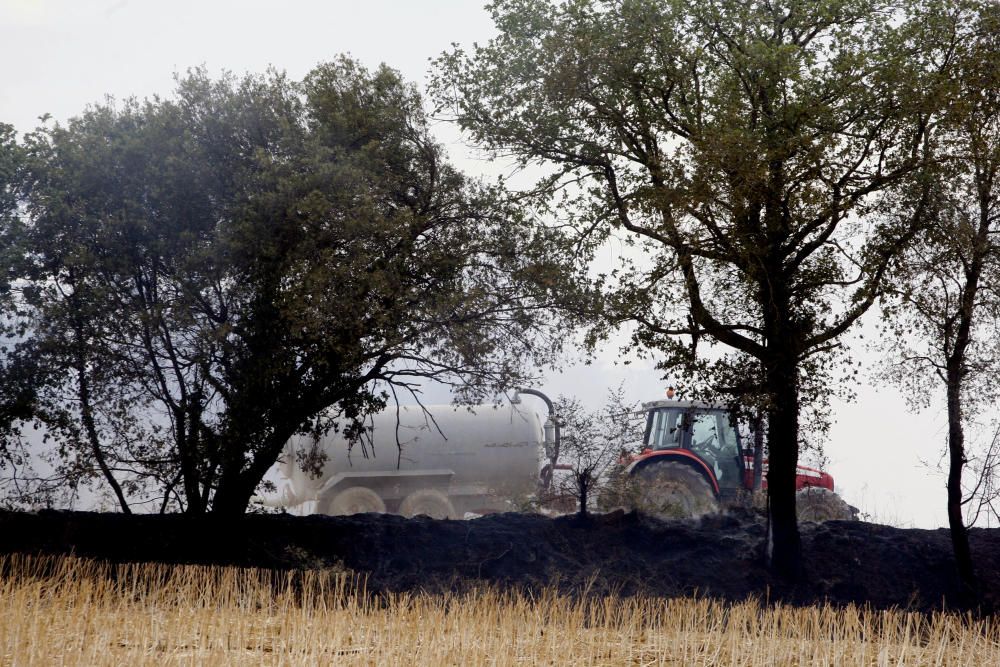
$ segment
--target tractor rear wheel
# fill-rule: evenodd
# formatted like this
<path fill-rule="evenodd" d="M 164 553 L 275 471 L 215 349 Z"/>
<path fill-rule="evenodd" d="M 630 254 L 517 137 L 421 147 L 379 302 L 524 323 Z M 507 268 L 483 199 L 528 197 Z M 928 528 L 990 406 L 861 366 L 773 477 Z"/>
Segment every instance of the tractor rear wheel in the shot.
<path fill-rule="evenodd" d="M 357 486 L 348 488 L 338 493 L 330 503 L 328 513 L 332 515 L 349 515 L 361 513 L 383 513 L 387 510 L 384 502 L 376 492 L 369 488 Z"/>
<path fill-rule="evenodd" d="M 634 488 L 632 492 L 635 508 L 641 513 L 659 518 L 671 519 L 676 518 L 695 518 L 720 511 L 718 500 L 710 483 L 701 473 L 686 464 L 674 461 L 645 465 L 633 474 Z"/>
<path fill-rule="evenodd" d="M 634 504 L 633 499 L 635 484 L 634 479 L 624 474 L 623 469 L 615 469 L 610 475 L 606 483 L 598 487 L 598 492 L 596 503 L 599 512 L 609 512 L 620 509 L 625 510 L 631 509 Z M 576 509 L 575 501 L 572 509 Z"/>
<path fill-rule="evenodd" d="M 808 487 L 797 491 L 796 496 L 796 505 L 797 515 L 800 522 L 804 521 L 821 522 L 832 520 L 852 520 L 856 518 L 853 509 L 839 496 L 832 491 L 821 487 Z"/>
<path fill-rule="evenodd" d="M 451 502 L 445 494 L 433 489 L 422 489 L 409 494 L 401 503 L 399 509 L 400 514 L 407 517 L 413 517 L 419 515 L 424 515 L 436 519 L 447 519 L 456 518 L 457 514 Z"/>

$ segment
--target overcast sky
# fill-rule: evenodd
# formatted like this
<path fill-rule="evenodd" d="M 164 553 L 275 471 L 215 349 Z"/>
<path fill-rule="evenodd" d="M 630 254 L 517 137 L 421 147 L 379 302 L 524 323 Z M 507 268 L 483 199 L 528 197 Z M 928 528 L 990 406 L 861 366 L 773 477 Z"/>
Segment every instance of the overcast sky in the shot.
<path fill-rule="evenodd" d="M 298 79 L 318 63 L 345 52 L 373 67 L 384 61 L 423 88 L 431 59 L 454 43 L 486 42 L 494 32 L 492 22 L 478 0 L 289 0 L 278 2 L 247 0 L 0 0 L 0 62 L 6 63 L 0 85 L 0 122 L 12 123 L 21 132 L 34 128 L 40 115 L 49 114 L 61 122 L 108 95 L 120 98 L 171 93 L 174 73 L 204 64 L 210 71 L 259 72 L 271 65 Z M 836 422 L 827 445 L 828 467 L 845 499 L 882 521 L 899 525 L 931 528 L 946 525 L 944 476 L 936 470 L 945 442 L 945 421 L 940 400 L 922 414 L 911 415 L 893 387 L 874 388 L 865 376 L 854 404 L 835 403 Z M 623 381 L 631 398 L 638 401 L 660 398 L 667 384 L 649 364 L 619 365 L 613 345 L 591 365 L 572 364 L 561 374 L 549 373 L 541 388 L 552 395 L 575 395 L 596 408 L 608 389 Z M 434 129 L 448 146 L 454 161 L 470 174 L 496 173 L 499 168 L 468 152 L 452 127 L 438 124 Z M 867 360 L 874 356 L 855 346 L 860 357 Z M 944 390 L 929 387 L 931 395 Z"/>

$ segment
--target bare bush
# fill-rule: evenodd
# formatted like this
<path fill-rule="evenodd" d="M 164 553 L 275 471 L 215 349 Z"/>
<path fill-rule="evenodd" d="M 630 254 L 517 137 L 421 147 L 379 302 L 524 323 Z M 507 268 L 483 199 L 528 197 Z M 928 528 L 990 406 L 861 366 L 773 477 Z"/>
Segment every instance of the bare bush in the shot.
<path fill-rule="evenodd" d="M 554 500 L 575 508 L 581 516 L 586 516 L 596 495 L 612 482 L 614 468 L 631 444 L 641 440 L 643 422 L 634 405 L 625 401 L 623 384 L 615 389 L 610 390 L 604 406 L 596 412 L 589 411 L 575 398 L 560 396 L 556 403 L 557 414 L 563 429 L 559 469 L 565 474 L 555 476 L 553 483 Z"/>

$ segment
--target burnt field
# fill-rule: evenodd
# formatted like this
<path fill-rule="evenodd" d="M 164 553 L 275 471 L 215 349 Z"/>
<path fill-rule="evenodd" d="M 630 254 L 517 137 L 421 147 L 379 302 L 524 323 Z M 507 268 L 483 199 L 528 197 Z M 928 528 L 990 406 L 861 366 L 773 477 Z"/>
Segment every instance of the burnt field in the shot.
<path fill-rule="evenodd" d="M 445 521 L 372 514 L 347 517 L 252 515 L 236 520 L 166 516 L 44 511 L 36 513 L 0 512 L 0 554 L 68 554 L 115 563 L 136 562 L 227 565 L 279 569 L 330 569 L 348 571 L 365 577 L 368 592 L 452 592 L 483 585 L 526 592 L 556 589 L 569 594 L 676 597 L 692 595 L 739 602 L 749 597 L 802 605 L 827 602 L 921 611 L 961 608 L 962 602 L 947 530 L 900 529 L 861 522 L 833 522 L 802 525 L 806 575 L 800 583 L 790 584 L 766 571 L 759 557 L 767 528 L 762 517 L 745 511 L 688 522 L 662 522 L 631 514 L 615 513 L 582 520 L 572 516 L 554 518 L 525 514 L 500 514 L 467 521 Z M 1000 530 L 973 529 L 971 539 L 986 608 L 995 610 L 1000 586 Z"/>

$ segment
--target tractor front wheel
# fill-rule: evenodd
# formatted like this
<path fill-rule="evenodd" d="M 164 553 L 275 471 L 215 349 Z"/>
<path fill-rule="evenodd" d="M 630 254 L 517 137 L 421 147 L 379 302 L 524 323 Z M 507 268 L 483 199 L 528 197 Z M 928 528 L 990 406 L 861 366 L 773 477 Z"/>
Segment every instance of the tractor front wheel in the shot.
<path fill-rule="evenodd" d="M 800 522 L 804 521 L 821 522 L 832 520 L 852 520 L 856 518 L 854 509 L 839 496 L 832 491 L 821 487 L 808 487 L 798 491 L 796 495 L 796 505 L 797 515 Z"/>
<path fill-rule="evenodd" d="M 704 475 L 686 464 L 674 461 L 645 465 L 633 474 L 633 496 L 635 509 L 644 514 L 666 519 L 683 518 L 696 518 L 706 514 L 716 513 L 720 510 L 718 500 L 711 485 Z"/>

